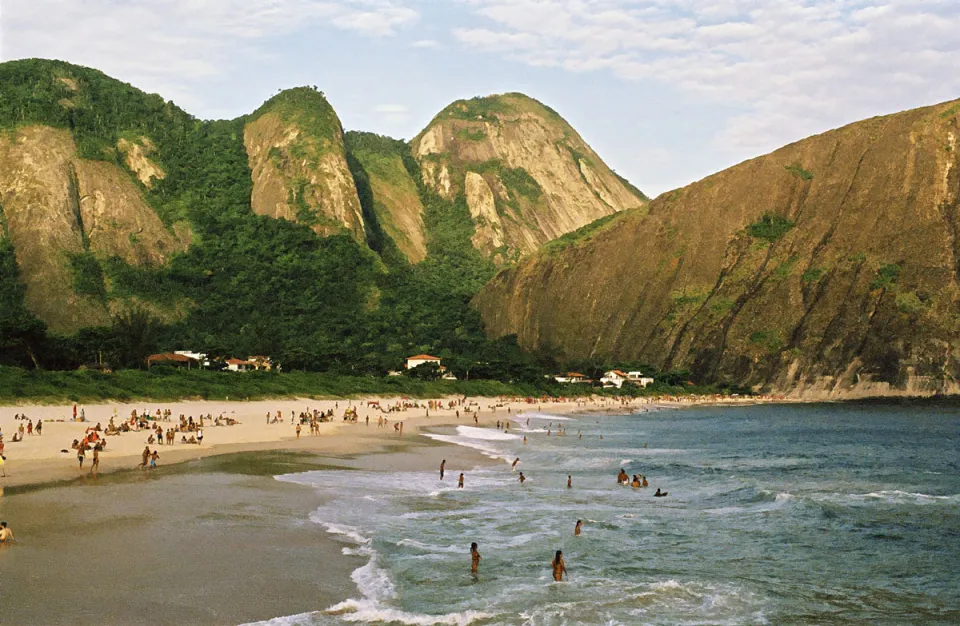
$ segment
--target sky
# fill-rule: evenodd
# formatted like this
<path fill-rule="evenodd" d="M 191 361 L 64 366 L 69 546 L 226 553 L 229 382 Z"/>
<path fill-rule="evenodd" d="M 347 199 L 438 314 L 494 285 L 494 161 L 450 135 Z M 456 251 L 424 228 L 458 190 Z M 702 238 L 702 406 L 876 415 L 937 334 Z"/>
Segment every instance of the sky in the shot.
<path fill-rule="evenodd" d="M 443 108 L 455 99 L 515 91 L 526 93 L 559 111 L 611 167 L 652 197 L 796 140 L 861 119 L 960 98 L 960 0 L 298 0 L 1 0 L 0 5 L 0 59 L 53 58 L 96 68 L 146 91 L 157 93 L 200 118 L 232 118 L 252 111 L 281 88 L 315 84 L 331 100 L 346 130 L 364 130 L 406 139 L 413 137 Z"/>

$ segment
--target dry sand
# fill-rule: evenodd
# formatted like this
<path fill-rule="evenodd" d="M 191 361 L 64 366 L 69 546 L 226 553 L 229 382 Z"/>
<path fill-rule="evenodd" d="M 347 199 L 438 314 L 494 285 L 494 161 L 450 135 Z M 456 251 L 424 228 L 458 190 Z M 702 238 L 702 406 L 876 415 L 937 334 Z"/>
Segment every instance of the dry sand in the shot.
<path fill-rule="evenodd" d="M 99 423 L 105 428 L 113 415 L 118 425 L 135 410 L 155 414 L 157 409 L 172 411 L 173 421 L 158 423 L 165 428 L 174 426 L 180 414 L 198 419 L 200 415 L 224 416 L 239 420 L 237 425 L 216 427 L 205 419 L 203 445 L 179 443 L 183 433 L 177 433 L 174 446 L 148 444 L 149 430 L 134 431 L 106 438 L 107 447 L 101 454 L 100 473 L 136 467 L 145 446 L 158 450 L 160 466 L 211 455 L 237 452 L 281 449 L 312 451 L 329 454 L 358 454 L 382 450 L 387 442 L 398 438 L 393 423 L 404 422 L 403 438 L 412 437 L 423 427 L 474 423 L 473 414 L 477 415 L 480 424 L 488 425 L 506 417 L 509 411 L 540 410 L 552 413 L 565 413 L 586 408 L 603 408 L 603 402 L 584 403 L 569 401 L 527 403 L 521 400 L 501 400 L 490 398 L 470 398 L 454 409 L 426 410 L 427 400 L 410 400 L 366 398 L 360 400 L 313 400 L 305 399 L 240 402 L 216 401 L 122 403 L 77 406 L 85 414 L 86 422 L 72 422 L 73 405 L 0 407 L 0 428 L 4 436 L 7 478 L 0 477 L 0 487 L 68 480 L 87 475 L 93 456 L 88 450 L 82 471 L 71 445 L 74 439 L 82 439 L 87 429 Z M 334 421 L 320 424 L 320 436 L 311 436 L 305 425 L 298 440 L 290 415 L 313 409 L 324 411 L 334 409 Z M 18 413 L 34 421 L 43 420 L 43 435 L 25 435 L 23 442 L 12 442 L 12 437 L 22 422 L 14 419 Z M 420 407 L 385 413 L 387 407 L 398 402 L 417 403 Z M 359 417 L 358 423 L 343 422 L 343 413 L 349 407 L 355 407 Z M 275 415 L 280 410 L 283 423 L 267 423 L 266 414 Z M 386 428 L 377 428 L 377 422 L 382 415 L 390 422 Z M 384 412 L 368 404 L 378 401 Z"/>

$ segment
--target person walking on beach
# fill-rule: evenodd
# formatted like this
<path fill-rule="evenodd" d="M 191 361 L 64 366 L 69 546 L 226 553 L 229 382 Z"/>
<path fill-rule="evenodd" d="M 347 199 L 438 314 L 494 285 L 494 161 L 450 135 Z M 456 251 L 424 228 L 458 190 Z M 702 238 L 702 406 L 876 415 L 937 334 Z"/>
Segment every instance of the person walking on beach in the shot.
<path fill-rule="evenodd" d="M 557 550 L 551 565 L 553 572 L 553 577 L 556 582 L 562 581 L 563 575 L 567 573 L 561 550 Z"/>
<path fill-rule="evenodd" d="M 471 571 L 473 575 L 478 575 L 478 567 L 481 557 L 478 550 L 478 544 L 472 541 L 470 549 L 472 563 L 471 566 Z"/>
<path fill-rule="evenodd" d="M 202 429 L 197 431 L 197 438 L 198 444 L 202 444 L 203 438 L 204 437 Z"/>
<path fill-rule="evenodd" d="M 295 430 L 296 434 L 296 439 L 298 439 L 300 438 L 301 430 L 301 425 L 298 423 L 296 426 Z"/>
<path fill-rule="evenodd" d="M 147 467 L 148 462 L 150 455 L 150 451 L 149 446 L 146 446 L 141 454 L 142 459 L 141 463 L 137 466 L 138 469 Z"/>
<path fill-rule="evenodd" d="M 149 467 L 154 470 L 157 466 L 157 462 L 159 458 L 159 453 L 155 450 L 154 450 L 151 455 L 150 459 L 150 463 Z"/>
<path fill-rule="evenodd" d="M 443 480 L 445 469 L 446 459 L 441 460 L 440 469 L 440 480 Z"/>
<path fill-rule="evenodd" d="M 93 449 L 92 463 L 90 471 L 90 476 L 96 476 L 98 469 L 100 461 L 99 454 L 101 448 L 98 443 Z"/>
<path fill-rule="evenodd" d="M 43 422 L 41 418 L 37 423 L 36 428 L 36 432 L 38 436 L 42 436 L 42 426 Z"/>
<path fill-rule="evenodd" d="M 458 483 L 458 488 L 463 488 L 464 486 L 464 473 L 461 472 L 459 476 Z"/>

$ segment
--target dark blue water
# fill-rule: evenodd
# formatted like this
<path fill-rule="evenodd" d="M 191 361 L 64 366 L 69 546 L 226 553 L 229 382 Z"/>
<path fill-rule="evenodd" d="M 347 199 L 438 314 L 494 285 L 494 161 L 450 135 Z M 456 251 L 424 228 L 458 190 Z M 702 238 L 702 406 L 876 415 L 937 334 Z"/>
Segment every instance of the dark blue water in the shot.
<path fill-rule="evenodd" d="M 520 468 L 529 480 L 522 488 L 508 466 L 468 472 L 465 490 L 433 473 L 314 472 L 283 478 L 313 486 L 334 498 L 312 518 L 343 538 L 350 550 L 369 556 L 368 564 L 353 574 L 359 588 L 356 598 L 330 610 L 277 620 L 290 623 L 367 622 L 399 623 L 610 624 L 687 624 L 960 623 L 960 411 L 955 409 L 830 405 L 669 410 L 624 416 L 581 416 L 565 421 L 549 415 L 518 416 L 509 434 L 463 426 L 441 438 L 506 459 L 521 458 Z M 553 584 L 548 564 L 556 549 L 563 549 L 570 575 L 568 582 Z M 616 486 L 618 468 L 649 478 L 647 490 Z M 479 578 L 469 576 L 469 542 L 478 541 L 483 558 Z M 573 537 L 575 520 L 584 519 L 583 535 Z M 651 497 L 657 486 L 669 492 L 668 498 Z M 566 437 L 556 436 L 558 422 L 566 426 Z M 566 489 L 566 475 L 573 476 L 574 489 Z"/>

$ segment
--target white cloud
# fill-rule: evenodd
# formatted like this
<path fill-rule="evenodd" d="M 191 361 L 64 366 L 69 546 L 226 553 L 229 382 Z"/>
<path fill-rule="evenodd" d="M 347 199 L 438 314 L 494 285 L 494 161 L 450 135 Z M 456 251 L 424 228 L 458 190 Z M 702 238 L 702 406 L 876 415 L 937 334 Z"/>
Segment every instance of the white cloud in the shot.
<path fill-rule="evenodd" d="M 960 11 L 955 0 L 720 0 L 709 4 L 696 0 L 461 0 L 481 21 L 452 31 L 463 45 L 536 66 L 559 67 L 573 72 L 606 71 L 622 79 L 651 81 L 679 88 L 706 100 L 746 111 L 732 118 L 714 143 L 717 147 L 744 156 L 771 149 L 803 136 L 864 117 L 960 96 L 960 76 L 955 67 L 960 49 Z"/>
<path fill-rule="evenodd" d="M 388 37 L 415 23 L 420 15 L 403 0 L 126 0 L 89 0 L 68 2 L 61 0 L 15 0 L 3 4 L 3 19 L 0 23 L 0 60 L 29 57 L 58 58 L 96 68 L 154 90 L 189 107 L 200 99 L 195 86 L 251 62 L 271 56 L 262 46 L 270 38 L 324 25 L 370 37 Z"/>
<path fill-rule="evenodd" d="M 415 48 L 436 48 L 440 47 L 440 42 L 433 40 L 419 40 L 412 43 L 411 46 Z"/>

